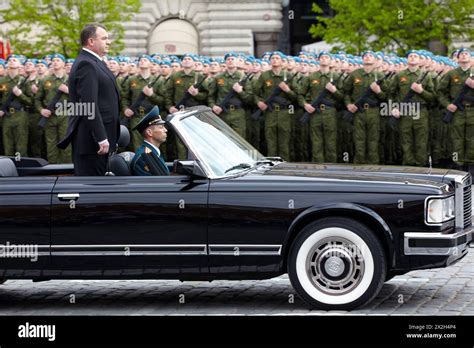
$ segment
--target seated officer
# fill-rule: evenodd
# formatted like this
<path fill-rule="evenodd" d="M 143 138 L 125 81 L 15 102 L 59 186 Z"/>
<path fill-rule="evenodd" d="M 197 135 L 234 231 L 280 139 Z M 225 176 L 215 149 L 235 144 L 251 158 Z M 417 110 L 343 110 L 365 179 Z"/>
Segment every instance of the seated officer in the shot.
<path fill-rule="evenodd" d="M 141 176 L 164 175 L 171 175 L 160 153 L 159 146 L 166 141 L 167 135 L 167 130 L 165 127 L 165 122 L 159 114 L 159 109 L 156 105 L 148 114 L 143 117 L 140 121 L 133 129 L 141 133 L 144 139 L 143 142 L 137 151 L 131 163 L 131 168 L 133 175 Z"/>

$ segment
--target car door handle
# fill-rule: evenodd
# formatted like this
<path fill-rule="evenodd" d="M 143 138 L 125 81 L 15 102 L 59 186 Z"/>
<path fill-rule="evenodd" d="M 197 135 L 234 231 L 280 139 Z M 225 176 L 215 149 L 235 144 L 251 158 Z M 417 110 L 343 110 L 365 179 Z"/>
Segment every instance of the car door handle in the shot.
<path fill-rule="evenodd" d="M 67 193 L 65 194 L 58 194 L 57 196 L 59 200 L 64 201 L 77 200 L 80 196 L 80 194 L 78 193 Z"/>

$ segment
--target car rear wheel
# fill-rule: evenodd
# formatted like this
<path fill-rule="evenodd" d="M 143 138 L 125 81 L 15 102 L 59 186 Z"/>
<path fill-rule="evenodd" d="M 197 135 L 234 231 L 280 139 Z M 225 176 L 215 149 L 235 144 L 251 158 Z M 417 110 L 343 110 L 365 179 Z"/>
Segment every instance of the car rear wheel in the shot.
<path fill-rule="evenodd" d="M 386 260 L 382 246 L 371 230 L 364 225 L 352 219 L 335 217 L 331 217 L 316 221 L 307 226 L 298 234 L 291 247 L 288 262 L 288 272 L 291 283 L 302 299 L 312 307 L 327 310 L 335 309 L 348 310 L 367 304 L 376 296 L 382 287 L 386 276 Z"/>

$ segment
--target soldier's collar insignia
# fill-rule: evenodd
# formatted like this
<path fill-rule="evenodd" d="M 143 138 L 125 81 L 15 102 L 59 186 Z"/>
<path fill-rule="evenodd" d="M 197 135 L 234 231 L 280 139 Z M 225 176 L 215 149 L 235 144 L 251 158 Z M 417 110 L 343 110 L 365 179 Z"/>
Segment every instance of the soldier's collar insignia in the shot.
<path fill-rule="evenodd" d="M 265 83 L 267 87 L 271 87 L 273 84 L 272 80 L 266 80 Z"/>

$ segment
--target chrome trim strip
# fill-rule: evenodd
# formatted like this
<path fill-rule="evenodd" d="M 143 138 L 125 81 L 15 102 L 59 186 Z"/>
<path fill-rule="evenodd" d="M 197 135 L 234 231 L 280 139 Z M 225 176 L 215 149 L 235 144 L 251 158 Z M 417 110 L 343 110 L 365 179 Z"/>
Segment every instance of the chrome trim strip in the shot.
<path fill-rule="evenodd" d="M 140 244 L 123 245 L 55 245 L 51 246 L 51 252 L 52 256 L 146 256 L 185 255 L 208 255 L 207 250 L 207 245 L 203 244 L 194 244 L 190 245 L 176 244 Z"/>
<path fill-rule="evenodd" d="M 265 244 L 261 245 L 253 244 L 238 244 L 234 245 L 228 244 L 209 244 L 209 255 L 219 255 L 242 256 L 280 256 L 282 249 L 282 245 L 271 245 Z"/>
<path fill-rule="evenodd" d="M 74 199 L 78 199 L 80 196 L 80 194 L 78 193 L 61 193 L 57 195 L 58 199 L 69 200 Z"/>
<path fill-rule="evenodd" d="M 428 233 L 420 232 L 404 232 L 404 251 L 405 255 L 446 255 L 444 256 L 453 255 L 461 255 L 462 249 L 472 241 L 473 228 L 465 230 L 452 234 L 433 233 L 427 232 Z M 459 238 L 465 236 L 466 236 L 466 242 L 454 247 L 441 247 L 443 248 L 435 247 L 431 248 L 417 247 L 410 247 L 408 242 L 412 239 L 427 239 L 450 240 Z"/>
<path fill-rule="evenodd" d="M 457 176 L 455 179 L 455 227 L 458 228 L 463 228 L 464 226 L 464 186 L 463 181 L 464 183 L 465 176 Z"/>

